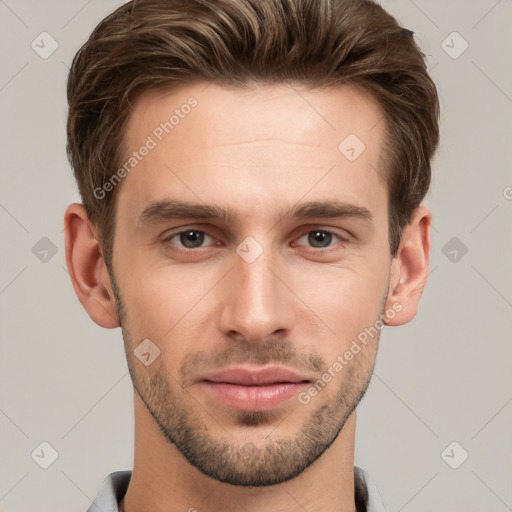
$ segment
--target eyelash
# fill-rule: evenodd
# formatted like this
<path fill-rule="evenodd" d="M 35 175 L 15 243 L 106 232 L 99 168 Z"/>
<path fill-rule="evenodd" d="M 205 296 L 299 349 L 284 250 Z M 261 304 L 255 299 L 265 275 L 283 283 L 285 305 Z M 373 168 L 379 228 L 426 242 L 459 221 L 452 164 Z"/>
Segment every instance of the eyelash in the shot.
<path fill-rule="evenodd" d="M 208 247 L 200 247 L 193 249 L 181 247 L 171 243 L 172 239 L 184 233 L 193 232 L 201 233 L 214 238 L 213 236 L 209 235 L 207 231 L 193 228 L 188 228 L 190 229 L 181 230 L 168 235 L 163 241 L 164 245 L 169 246 L 178 251 L 189 253 L 198 252 Z M 330 234 L 339 239 L 340 248 L 344 246 L 349 242 L 348 238 L 345 238 L 331 230 L 318 228 L 314 228 L 303 232 L 297 239 L 297 240 L 313 232 L 318 232 Z M 309 247 L 313 251 L 317 251 L 325 253 L 333 251 L 336 244 L 323 248 Z"/>

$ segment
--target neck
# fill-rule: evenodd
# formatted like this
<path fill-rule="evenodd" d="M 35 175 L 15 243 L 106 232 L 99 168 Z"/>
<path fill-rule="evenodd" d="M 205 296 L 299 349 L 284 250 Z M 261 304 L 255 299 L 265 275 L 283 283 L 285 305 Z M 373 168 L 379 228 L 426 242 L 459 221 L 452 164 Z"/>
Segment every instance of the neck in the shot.
<path fill-rule="evenodd" d="M 168 443 L 135 391 L 135 456 L 132 476 L 125 496 L 120 505 L 120 512 L 142 512 L 147 509 L 156 512 L 220 512 L 238 512 L 242 503 L 245 512 L 268 510 L 292 512 L 356 512 L 354 493 L 354 474 L 355 412 L 349 417 L 334 443 L 310 466 L 298 476 L 280 484 L 264 487 L 243 487 L 220 482 L 205 475 L 189 463 L 173 444 Z"/>

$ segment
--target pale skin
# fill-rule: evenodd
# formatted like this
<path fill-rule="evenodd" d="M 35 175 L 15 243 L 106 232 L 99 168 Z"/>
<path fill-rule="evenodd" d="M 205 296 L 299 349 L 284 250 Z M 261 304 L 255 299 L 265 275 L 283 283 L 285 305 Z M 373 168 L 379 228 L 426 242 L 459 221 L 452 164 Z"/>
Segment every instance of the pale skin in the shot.
<path fill-rule="evenodd" d="M 365 327 L 372 326 L 383 310 L 385 325 L 402 325 L 414 318 L 428 274 L 431 214 L 425 206 L 419 206 L 404 229 L 396 257 L 391 257 L 388 234 L 388 191 L 377 170 L 385 123 L 377 103 L 367 94 L 349 86 L 307 91 L 281 84 L 239 89 L 197 83 L 170 92 L 146 92 L 136 103 L 126 133 L 127 157 L 141 146 L 156 127 L 193 95 L 198 103 L 119 184 L 112 268 L 126 315 L 120 319 L 111 278 L 104 263 L 97 228 L 90 222 L 81 204 L 70 204 L 65 213 L 66 260 L 76 295 L 94 322 L 107 329 L 122 326 L 129 364 L 138 381 L 134 394 L 135 420 L 135 457 L 132 477 L 122 505 L 123 512 L 224 511 L 262 511 L 356 512 L 354 493 L 355 407 L 367 388 L 377 353 L 378 337 L 370 341 L 331 382 L 306 405 L 293 398 L 249 425 L 243 417 L 210 395 L 198 381 L 202 371 L 221 369 L 212 361 L 242 362 L 268 353 L 278 365 L 302 372 L 313 382 L 320 378 Z M 212 205 L 233 210 L 233 219 L 165 218 L 147 227 L 138 222 L 140 213 L 152 202 L 169 199 Z M 339 218 L 287 218 L 282 213 L 303 202 L 336 200 L 369 211 L 372 219 L 346 215 Z M 213 456 L 208 462 L 209 475 L 190 462 L 180 449 L 189 439 L 178 431 L 178 420 L 183 432 L 197 428 L 204 443 L 195 454 L 200 462 L 211 447 L 222 446 L 220 464 Z M 133 356 L 133 350 L 143 339 L 150 339 L 160 349 L 160 357 L 147 368 Z M 349 161 L 337 148 L 347 134 L 356 134 L 367 147 L 355 161 Z M 257 468 L 280 483 L 256 486 L 237 485 L 214 477 L 222 471 L 231 478 L 251 479 Z M 249 264 L 235 250 L 248 235 L 258 242 L 264 252 Z M 316 440 L 308 444 L 303 434 L 322 408 L 326 418 Z M 206 234 L 199 248 L 184 247 L 179 231 L 198 231 Z M 272 459 L 271 447 L 285 447 L 288 440 L 298 449 L 295 457 Z M 159 428 L 147 404 L 177 438 L 172 444 Z M 330 232 L 333 239 L 312 246 L 311 231 Z M 309 459 L 308 466 L 287 479 L 286 467 Z M 271 350 L 279 343 L 291 351 L 288 359 Z M 159 394 L 149 376 L 156 378 L 166 393 Z M 305 364 L 316 356 L 323 368 Z"/>

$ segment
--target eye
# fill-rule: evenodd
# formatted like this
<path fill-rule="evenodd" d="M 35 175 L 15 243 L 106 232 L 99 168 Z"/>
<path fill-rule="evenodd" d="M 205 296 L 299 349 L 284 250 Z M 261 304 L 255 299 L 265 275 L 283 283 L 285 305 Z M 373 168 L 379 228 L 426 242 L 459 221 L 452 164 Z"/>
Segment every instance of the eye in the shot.
<path fill-rule="evenodd" d="M 305 238 L 307 242 L 311 244 L 314 249 L 321 249 L 330 247 L 334 237 L 343 243 L 348 241 L 347 239 L 342 237 L 331 231 L 327 230 L 315 229 L 308 232 L 301 236 L 298 240 L 299 241 Z"/>
<path fill-rule="evenodd" d="M 204 231 L 196 229 L 187 229 L 171 234 L 162 240 L 164 244 L 174 246 L 177 250 L 192 251 L 196 249 L 202 249 L 208 246 L 203 244 L 210 239 L 210 246 L 215 239 Z M 319 229 L 315 229 L 305 232 L 298 240 L 298 245 L 302 245 L 301 240 L 305 239 L 306 243 L 313 249 L 329 249 L 337 239 L 341 246 L 349 240 L 329 230 Z"/>
<path fill-rule="evenodd" d="M 207 234 L 203 231 L 194 229 L 190 229 L 188 230 L 182 231 L 173 234 L 164 239 L 164 243 L 171 243 L 180 247 L 187 249 L 192 249 L 201 248 L 205 238 L 212 238 Z M 177 239 L 181 245 L 170 242 L 174 239 Z"/>

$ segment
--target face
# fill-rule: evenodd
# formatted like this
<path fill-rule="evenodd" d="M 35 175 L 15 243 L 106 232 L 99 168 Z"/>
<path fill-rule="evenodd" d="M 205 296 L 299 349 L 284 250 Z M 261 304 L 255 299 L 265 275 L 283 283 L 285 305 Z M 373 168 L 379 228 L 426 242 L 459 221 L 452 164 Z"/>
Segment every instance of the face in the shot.
<path fill-rule="evenodd" d="M 391 266 L 388 232 L 387 190 L 377 167 L 383 139 L 382 113 L 369 95 L 346 86 L 314 91 L 296 90 L 285 85 L 238 89 L 201 84 L 166 93 L 151 92 L 139 98 L 129 122 L 126 139 L 127 159 L 137 150 L 136 163 L 119 184 L 111 280 L 123 333 L 130 372 L 135 388 L 167 440 L 204 474 L 231 484 L 259 486 L 280 483 L 300 474 L 332 444 L 367 389 L 375 363 L 380 319 L 385 307 Z M 239 376 L 273 367 L 265 382 L 240 383 Z M 279 374 L 279 368 L 294 372 L 293 378 Z M 373 332 L 362 344 L 361 333 Z M 339 145 L 352 133 L 351 144 Z"/>

